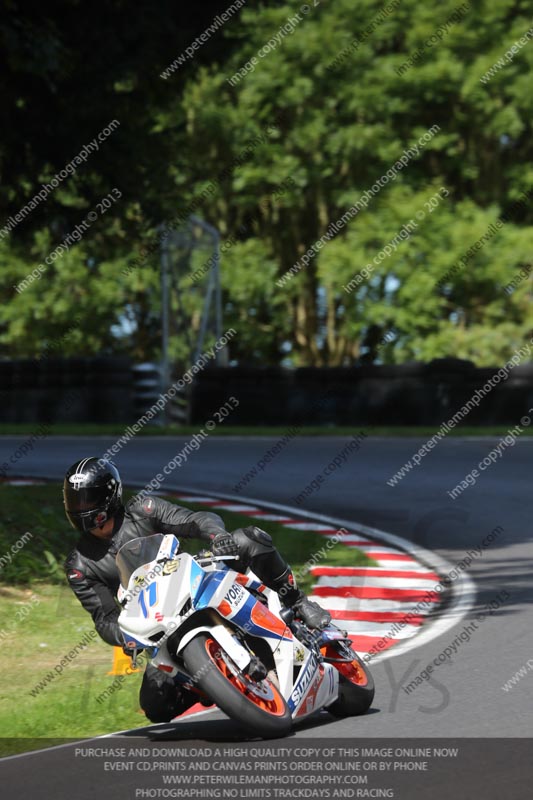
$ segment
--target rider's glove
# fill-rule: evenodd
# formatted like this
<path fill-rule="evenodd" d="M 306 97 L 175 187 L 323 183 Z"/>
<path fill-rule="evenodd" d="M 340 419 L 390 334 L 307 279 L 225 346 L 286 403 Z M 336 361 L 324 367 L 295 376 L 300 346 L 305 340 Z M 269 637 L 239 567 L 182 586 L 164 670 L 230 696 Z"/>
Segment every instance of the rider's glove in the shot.
<path fill-rule="evenodd" d="M 211 548 L 214 556 L 239 556 L 239 549 L 231 534 L 227 532 L 221 532 L 212 539 Z"/>

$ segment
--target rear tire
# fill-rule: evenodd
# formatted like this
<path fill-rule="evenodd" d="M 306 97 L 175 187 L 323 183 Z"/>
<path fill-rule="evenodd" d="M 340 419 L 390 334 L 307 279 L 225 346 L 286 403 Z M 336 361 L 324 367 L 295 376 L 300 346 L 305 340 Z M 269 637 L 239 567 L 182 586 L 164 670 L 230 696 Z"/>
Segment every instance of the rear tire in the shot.
<path fill-rule="evenodd" d="M 233 674 L 227 656 L 214 638 L 207 633 L 200 633 L 188 643 L 183 652 L 183 659 L 187 670 L 201 689 L 231 718 L 238 722 L 251 733 L 267 738 L 285 737 L 289 732 L 292 724 L 292 717 L 284 699 L 275 685 L 267 679 L 257 682 L 249 678 L 245 681 L 237 675 Z"/>
<path fill-rule="evenodd" d="M 367 712 L 373 702 L 375 691 L 374 681 L 370 672 L 357 655 L 352 662 L 334 664 L 339 672 L 339 692 L 338 699 L 326 709 L 335 716 L 342 717 L 361 715 Z"/>

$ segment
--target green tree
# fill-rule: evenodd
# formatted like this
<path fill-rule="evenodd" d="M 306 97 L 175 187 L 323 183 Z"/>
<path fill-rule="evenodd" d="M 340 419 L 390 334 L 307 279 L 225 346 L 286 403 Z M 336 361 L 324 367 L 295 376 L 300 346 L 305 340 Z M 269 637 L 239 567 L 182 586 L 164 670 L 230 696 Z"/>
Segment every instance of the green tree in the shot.
<path fill-rule="evenodd" d="M 158 224 L 166 219 L 176 229 L 193 209 L 221 231 L 225 326 L 239 331 L 230 349 L 235 360 L 274 364 L 286 359 L 296 366 L 354 364 L 360 359 L 394 362 L 457 355 L 485 365 L 506 359 L 533 331 L 528 279 L 510 294 L 502 289 L 531 258 L 533 211 L 531 199 L 517 207 L 516 202 L 533 188 L 530 73 L 533 62 L 533 45 L 525 44 L 486 79 L 489 71 L 530 28 L 531 2 L 464 3 L 454 0 L 422 5 L 414 0 L 337 0 L 333 2 L 250 3 L 177 73 L 163 80 L 160 73 L 209 22 L 214 12 L 210 4 L 184 28 L 166 2 L 158 15 L 143 1 L 119 38 L 113 34 L 127 15 L 128 3 L 114 0 L 95 7 L 62 0 L 63 20 L 47 7 L 25 25 L 8 20 L 0 25 L 10 86 L 2 113 L 14 115 L 0 151 L 0 166 L 7 191 L 6 215 L 17 209 L 24 199 L 112 118 L 120 119 L 120 127 L 92 160 L 27 223 L 2 243 L 0 254 L 0 345 L 5 353 L 32 354 L 79 310 L 91 333 L 76 343 L 88 352 L 129 351 L 138 359 L 157 356 L 159 339 Z M 96 202 L 116 185 L 124 197 L 72 251 L 18 297 L 12 285 L 25 277 Z M 280 280 L 430 128 L 437 132 L 293 277 Z M 198 329 L 200 296 L 185 274 L 178 281 L 183 302 L 191 308 L 191 330 Z M 507 222 L 458 268 L 454 268 L 501 217 Z M 370 274 L 349 292 L 343 288 L 369 264 Z M 190 271 L 201 268 L 199 251 L 191 260 Z M 20 3 L 14 3 L 22 21 L 29 17 Z M 183 343 L 175 341 L 172 352 L 182 353 Z M 397 239 L 410 223 L 409 237 Z"/>
<path fill-rule="evenodd" d="M 530 94 L 522 90 L 533 52 L 525 50 L 488 89 L 479 79 L 502 51 L 528 29 L 527 8 L 519 12 L 511 2 L 503 2 L 489 13 L 473 7 L 456 20 L 456 2 L 427 7 L 405 0 L 386 15 L 377 1 L 342 1 L 313 8 L 243 79 L 228 81 L 298 12 L 296 2 L 279 8 L 242 12 L 239 31 L 231 30 L 243 43 L 224 63 L 200 70 L 186 88 L 179 105 L 189 122 L 180 149 L 183 172 L 193 178 L 188 184 L 192 196 L 204 175 L 222 175 L 216 197 L 204 206 L 204 214 L 227 235 L 240 237 L 249 247 L 235 246 L 224 259 L 229 317 L 247 344 L 254 341 L 256 317 L 242 309 L 255 308 L 258 289 L 262 297 L 261 352 L 276 351 L 280 359 L 289 345 L 293 364 L 347 364 L 359 359 L 369 332 L 395 330 L 394 343 L 380 349 L 380 357 L 393 361 L 458 354 L 485 365 L 508 356 L 532 328 L 531 311 L 523 301 L 525 288 L 509 297 L 501 289 L 530 256 L 532 209 L 529 203 L 441 292 L 435 288 L 439 280 L 532 183 L 530 164 L 531 134 Z M 441 130 L 379 194 L 283 288 L 273 288 L 273 269 L 281 277 L 422 134 L 436 124 Z M 382 262 L 359 291 L 347 295 L 341 287 L 385 246 L 442 186 L 450 193 L 393 255 Z M 257 147 L 244 165 L 226 172 L 241 150 L 274 119 L 280 119 L 279 130 L 264 147 Z M 411 53 L 419 50 L 440 25 L 445 34 L 410 70 L 397 74 Z M 290 178 L 295 184 L 280 205 L 265 203 L 275 185 Z M 239 233 L 248 214 L 260 220 L 250 231 Z M 257 264 L 251 263 L 243 254 L 255 253 Z"/>

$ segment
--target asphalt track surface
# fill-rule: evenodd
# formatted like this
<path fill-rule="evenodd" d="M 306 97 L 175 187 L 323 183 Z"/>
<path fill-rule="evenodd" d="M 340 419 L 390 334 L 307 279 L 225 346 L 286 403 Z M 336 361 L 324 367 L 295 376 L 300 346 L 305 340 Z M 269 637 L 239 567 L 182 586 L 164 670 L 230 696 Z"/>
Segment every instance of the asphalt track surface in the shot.
<path fill-rule="evenodd" d="M 393 488 L 386 482 L 426 440 L 422 438 L 369 438 L 299 508 L 364 524 L 399 535 L 436 553 L 455 565 L 469 549 L 474 549 L 498 526 L 504 529 L 468 569 L 477 589 L 470 613 L 448 632 L 403 654 L 375 664 L 372 670 L 377 687 L 373 709 L 363 717 L 337 721 L 325 713 L 298 726 L 292 739 L 312 740 L 327 737 L 388 738 L 417 737 L 533 737 L 533 717 L 531 710 L 533 671 L 529 672 L 507 693 L 501 687 L 533 657 L 531 630 L 531 606 L 533 599 L 533 546 L 530 523 L 532 482 L 530 470 L 533 439 L 522 438 L 455 501 L 447 495 L 497 444 L 498 438 L 446 438 Z M 211 437 L 168 478 L 163 488 L 236 495 L 234 486 L 281 437 Z M 252 498 L 294 507 L 296 497 L 348 443 L 344 437 L 296 437 L 237 495 L 241 499 Z M 80 457 L 101 454 L 116 441 L 115 437 L 56 437 L 36 442 L 33 452 L 19 459 L 11 474 L 61 479 L 66 468 Z M 125 482 L 146 483 L 181 450 L 190 437 L 136 437 L 114 459 Z M 218 712 L 190 722 L 185 720 L 161 729 L 165 738 L 198 742 L 243 740 L 236 725 Z M 486 615 L 468 640 L 462 641 L 454 657 L 434 669 L 432 683 L 427 681 L 408 694 L 402 688 L 444 650 L 481 611 Z M 8 461 L 26 437 L 0 437 L 0 462 Z M 33 755 L 32 766 L 50 759 L 52 755 Z M 491 615 L 485 606 L 493 601 L 500 605 Z M 22 766 L 17 758 L 3 766 Z M 136 735 L 146 742 L 146 733 L 140 730 Z M 52 758 L 61 761 L 61 749 Z"/>

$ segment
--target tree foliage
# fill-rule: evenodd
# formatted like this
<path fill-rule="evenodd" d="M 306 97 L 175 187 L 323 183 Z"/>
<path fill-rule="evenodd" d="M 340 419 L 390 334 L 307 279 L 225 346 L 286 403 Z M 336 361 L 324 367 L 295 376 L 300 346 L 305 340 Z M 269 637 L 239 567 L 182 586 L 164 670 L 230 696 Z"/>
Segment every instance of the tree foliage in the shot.
<path fill-rule="evenodd" d="M 485 4 L 473 0 L 458 20 L 458 0 L 435 3 L 364 1 L 249 3 L 167 80 L 160 73 L 228 4 L 206 4 L 185 21 L 165 2 L 154 15 L 153 6 L 108 0 L 95 6 L 62 0 L 26 17 L 23 4 L 9 3 L 17 12 L 0 26 L 9 86 L 3 109 L 5 134 L 0 159 L 4 187 L 3 218 L 11 215 L 113 118 L 121 125 L 88 162 L 0 244 L 0 352 L 32 355 L 65 329 L 74 314 L 81 315 L 80 333 L 68 344 L 76 353 L 131 352 L 135 358 L 157 358 L 160 323 L 156 225 L 193 209 L 221 231 L 224 326 L 238 330 L 230 351 L 235 362 L 306 365 L 356 364 L 360 359 L 399 362 L 455 355 L 483 365 L 503 361 L 533 333 L 529 278 L 507 293 L 504 288 L 531 260 L 533 237 L 533 196 L 516 205 L 533 188 L 531 71 L 533 42 L 524 45 L 485 83 L 480 79 L 530 29 L 532 3 L 506 0 Z M 123 197 L 74 248 L 20 295 L 13 289 L 111 188 L 117 186 Z M 284 285 L 276 283 L 433 125 L 440 129 L 395 176 Z M 343 288 L 369 264 L 370 274 L 349 293 Z M 253 66 L 242 79 L 230 81 L 248 62 Z M 183 280 L 180 292 L 187 304 L 187 280 Z M 137 261 L 146 247 L 153 255 Z M 506 220 L 488 239 L 499 218 Z M 397 238 L 410 223 L 409 237 Z"/>

